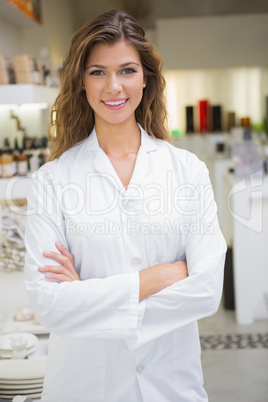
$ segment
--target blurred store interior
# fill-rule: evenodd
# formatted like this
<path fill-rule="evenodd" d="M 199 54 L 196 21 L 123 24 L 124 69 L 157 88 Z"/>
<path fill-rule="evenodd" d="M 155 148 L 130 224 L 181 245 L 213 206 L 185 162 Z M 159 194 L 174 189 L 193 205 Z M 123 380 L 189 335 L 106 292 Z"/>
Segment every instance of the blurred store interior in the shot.
<path fill-rule="evenodd" d="M 101 0 L 97 1 L 79 0 L 34 0 L 16 1 L 0 0 L 0 235 L 0 335 L 15 331 L 28 332 L 39 335 L 44 351 L 46 335 L 31 319 L 24 322 L 13 318 L 29 305 L 23 282 L 25 203 L 31 174 L 46 161 L 49 153 L 46 133 L 51 106 L 57 95 L 59 87 L 58 73 L 73 34 L 79 26 L 98 13 L 114 8 L 121 8 L 135 16 L 145 29 L 147 37 L 153 42 L 164 61 L 163 71 L 166 81 L 166 93 L 170 139 L 174 145 L 191 151 L 208 165 L 218 209 L 219 221 L 228 246 L 222 303 L 217 315 L 201 320 L 199 324 L 202 348 L 205 383 L 211 402 L 267 402 L 268 386 L 268 148 L 268 1 L 264 0 L 198 0 Z"/>

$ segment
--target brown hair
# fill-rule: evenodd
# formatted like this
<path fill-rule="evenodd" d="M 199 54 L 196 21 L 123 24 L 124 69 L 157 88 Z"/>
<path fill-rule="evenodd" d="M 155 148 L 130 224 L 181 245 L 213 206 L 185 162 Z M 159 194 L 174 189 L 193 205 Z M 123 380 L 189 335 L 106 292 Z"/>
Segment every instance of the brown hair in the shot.
<path fill-rule="evenodd" d="M 165 81 L 161 73 L 162 65 L 162 60 L 155 51 L 153 45 L 146 39 L 144 30 L 132 17 L 121 10 L 114 9 L 96 16 L 86 23 L 74 34 L 69 51 L 64 59 L 60 73 L 61 89 L 51 110 L 51 119 L 48 130 L 51 152 L 50 160 L 57 158 L 64 152 L 79 142 L 87 138 L 94 126 L 94 113 L 87 100 L 83 85 L 83 78 L 86 61 L 93 46 L 99 43 L 113 44 L 123 39 L 132 45 L 139 54 L 146 82 L 146 87 L 143 92 L 143 97 L 135 112 L 136 121 L 152 136 L 159 139 L 166 139 L 168 135 L 165 126 L 167 117 L 164 96 Z"/>

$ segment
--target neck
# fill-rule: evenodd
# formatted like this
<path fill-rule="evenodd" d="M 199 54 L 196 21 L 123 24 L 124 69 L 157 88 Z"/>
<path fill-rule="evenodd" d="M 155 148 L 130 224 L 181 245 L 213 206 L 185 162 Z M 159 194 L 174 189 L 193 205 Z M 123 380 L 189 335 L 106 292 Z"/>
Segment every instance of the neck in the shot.
<path fill-rule="evenodd" d="M 137 153 L 139 149 L 141 142 L 141 136 L 139 128 L 135 120 L 117 124 L 111 124 L 104 122 L 100 123 L 96 121 L 95 126 L 97 136 L 98 140 L 100 146 L 103 150 L 108 156 L 123 156 L 130 153 Z"/>

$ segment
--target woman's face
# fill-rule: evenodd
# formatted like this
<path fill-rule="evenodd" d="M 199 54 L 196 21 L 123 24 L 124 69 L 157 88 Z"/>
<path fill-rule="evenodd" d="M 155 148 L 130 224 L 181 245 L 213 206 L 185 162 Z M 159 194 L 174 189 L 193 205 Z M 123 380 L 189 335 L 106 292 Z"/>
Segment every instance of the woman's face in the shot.
<path fill-rule="evenodd" d="M 143 93 L 143 84 L 145 84 L 143 71 L 139 55 L 135 48 L 127 42 L 123 40 L 112 45 L 102 44 L 95 45 L 91 51 L 85 66 L 84 81 L 84 85 L 88 102 L 94 111 L 96 124 L 106 123 L 115 124 L 119 124 L 131 119 L 135 119 L 135 111 L 141 101 Z"/>

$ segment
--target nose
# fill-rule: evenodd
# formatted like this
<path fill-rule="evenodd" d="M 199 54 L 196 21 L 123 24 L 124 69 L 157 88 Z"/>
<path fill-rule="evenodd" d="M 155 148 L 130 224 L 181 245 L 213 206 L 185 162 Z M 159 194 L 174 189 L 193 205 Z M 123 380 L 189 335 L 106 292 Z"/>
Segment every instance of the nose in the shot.
<path fill-rule="evenodd" d="M 115 74 L 108 76 L 106 82 L 106 92 L 108 93 L 115 94 L 119 93 L 122 89 L 122 84 L 121 86 L 120 78 Z"/>

